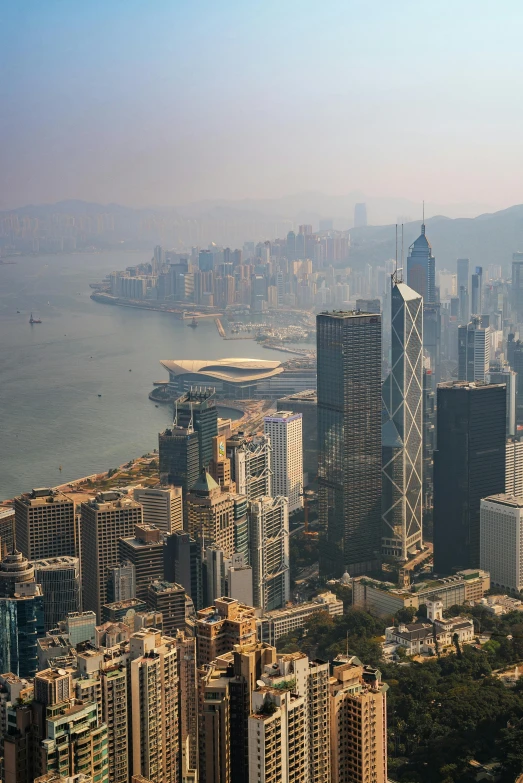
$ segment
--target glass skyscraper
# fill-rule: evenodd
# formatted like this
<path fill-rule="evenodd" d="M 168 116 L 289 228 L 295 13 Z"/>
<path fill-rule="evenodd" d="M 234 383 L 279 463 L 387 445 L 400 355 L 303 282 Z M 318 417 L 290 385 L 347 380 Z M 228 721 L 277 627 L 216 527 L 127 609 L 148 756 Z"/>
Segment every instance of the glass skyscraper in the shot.
<path fill-rule="evenodd" d="M 318 436 L 319 517 L 324 530 L 320 554 L 320 568 L 323 574 L 340 577 L 346 567 L 354 575 L 368 572 L 378 567 L 380 558 L 381 488 L 381 315 L 358 312 L 336 311 L 317 315 Z"/>
<path fill-rule="evenodd" d="M 421 234 L 410 247 L 407 262 L 407 285 L 423 297 L 424 307 L 424 354 L 429 358 L 433 379 L 436 385 L 439 381 L 441 323 L 438 298 L 436 290 L 435 273 L 435 258 L 425 232 L 425 223 L 421 227 Z"/>
<path fill-rule="evenodd" d="M 393 280 L 391 294 L 391 371 L 383 386 L 383 398 L 385 418 L 382 433 L 383 481 L 382 530 L 382 552 L 404 561 L 422 545 L 423 464 L 423 298 L 406 284 Z"/>
<path fill-rule="evenodd" d="M 440 574 L 450 574 L 457 570 L 480 567 L 480 502 L 483 497 L 505 492 L 506 408 L 506 389 L 504 385 L 467 382 L 452 382 L 439 385 L 437 391 L 437 448 L 434 454 L 434 571 Z"/>

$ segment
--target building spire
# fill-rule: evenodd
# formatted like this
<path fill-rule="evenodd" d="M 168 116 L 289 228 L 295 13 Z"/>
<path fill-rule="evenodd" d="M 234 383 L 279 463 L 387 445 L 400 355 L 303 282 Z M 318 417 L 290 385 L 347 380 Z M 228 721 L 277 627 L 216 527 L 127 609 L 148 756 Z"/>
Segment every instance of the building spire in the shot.
<path fill-rule="evenodd" d="M 424 201 L 423 199 L 422 206 L 422 224 L 421 231 L 422 235 L 425 235 L 425 210 Z"/>

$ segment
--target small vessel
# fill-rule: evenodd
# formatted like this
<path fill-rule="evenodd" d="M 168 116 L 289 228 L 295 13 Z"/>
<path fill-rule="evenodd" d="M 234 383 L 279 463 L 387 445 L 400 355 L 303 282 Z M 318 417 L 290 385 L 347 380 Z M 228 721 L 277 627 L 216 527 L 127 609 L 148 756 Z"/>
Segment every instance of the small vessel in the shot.
<path fill-rule="evenodd" d="M 160 406 L 157 404 L 154 406 L 157 408 Z"/>
<path fill-rule="evenodd" d="M 21 311 L 17 310 L 17 314 L 20 314 L 20 312 Z"/>
<path fill-rule="evenodd" d="M 192 320 L 188 325 L 188 326 L 192 328 L 196 328 L 198 326 L 198 322 L 196 318 L 194 316 Z"/>
<path fill-rule="evenodd" d="M 32 324 L 38 324 L 42 323 L 41 319 L 35 318 L 33 316 L 32 311 L 30 316 L 29 323 Z"/>
<path fill-rule="evenodd" d="M 129 372 L 132 372 L 132 369 L 129 369 Z"/>
<path fill-rule="evenodd" d="M 62 469 L 62 467 L 60 464 L 59 466 L 59 470 L 61 473 Z"/>
<path fill-rule="evenodd" d="M 99 399 L 101 396 L 102 398 L 102 394 L 98 394 Z"/>

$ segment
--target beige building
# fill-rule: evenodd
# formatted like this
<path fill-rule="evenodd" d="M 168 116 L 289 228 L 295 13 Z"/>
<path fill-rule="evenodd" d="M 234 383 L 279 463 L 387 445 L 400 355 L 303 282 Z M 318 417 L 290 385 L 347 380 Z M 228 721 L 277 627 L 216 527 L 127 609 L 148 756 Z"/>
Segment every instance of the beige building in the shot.
<path fill-rule="evenodd" d="M 143 522 L 148 525 L 152 525 L 167 534 L 183 529 L 183 508 L 182 487 L 171 487 L 136 488 L 133 493 L 134 499 L 142 505 L 143 511 Z"/>
<path fill-rule="evenodd" d="M 267 612 L 257 619 L 257 628 L 258 638 L 262 641 L 272 645 L 282 636 L 304 626 L 310 617 L 321 611 L 326 611 L 332 616 L 343 616 L 343 602 L 337 599 L 334 593 L 326 592 L 318 595 L 313 600 L 282 609 Z"/>
<path fill-rule="evenodd" d="M 189 534 L 195 539 L 204 541 L 206 546 L 213 544 L 224 552 L 225 557 L 231 557 L 235 550 L 234 543 L 234 496 L 228 492 L 224 492 L 208 472 L 202 471 L 198 480 L 191 488 L 186 497 L 186 503 Z"/>
<path fill-rule="evenodd" d="M 135 583 L 135 598 L 146 601 L 149 584 L 156 580 L 164 578 L 164 546 L 163 535 L 160 529 L 152 525 L 141 523 L 136 526 L 132 537 L 122 537 L 118 543 L 119 561 L 131 563 L 134 567 Z"/>
<path fill-rule="evenodd" d="M 134 633 L 130 640 L 130 671 L 129 676 L 130 698 L 132 775 L 142 775 L 153 783 L 178 783 L 179 745 L 178 729 L 179 725 L 179 686 L 176 643 L 174 639 L 162 636 L 160 632 L 152 630 Z"/>
<path fill-rule="evenodd" d="M 272 492 L 276 496 L 285 496 L 288 501 L 288 512 L 292 513 L 303 507 L 303 458 L 302 435 L 302 414 L 289 411 L 280 411 L 264 418 L 264 433 L 270 440 L 272 448 L 271 467 L 273 478 Z"/>
<path fill-rule="evenodd" d="M 224 597 L 216 600 L 214 606 L 203 609 L 197 612 L 194 631 L 197 641 L 197 662 L 199 667 L 209 663 L 225 653 L 232 651 L 235 645 L 246 645 L 256 641 L 256 622 L 254 608 L 241 604 L 235 599 Z"/>
<path fill-rule="evenodd" d="M 184 630 L 179 630 L 175 635 L 177 653 L 180 695 L 180 713 L 179 717 L 180 733 L 181 762 L 182 776 L 197 768 L 198 730 L 197 670 L 196 665 L 196 639 L 185 634 Z"/>
<path fill-rule="evenodd" d="M 386 696 L 387 686 L 381 682 L 381 672 L 368 666 L 363 666 L 357 658 L 340 657 L 334 661 L 333 675 L 330 679 L 330 740 L 332 780 L 338 783 L 353 783 L 359 781 L 370 783 L 387 783 L 387 741 Z"/>
<path fill-rule="evenodd" d="M 184 588 L 180 585 L 162 580 L 156 580 L 149 585 L 147 595 L 147 602 L 148 608 L 152 611 L 162 613 L 163 631 L 166 636 L 175 636 L 177 631 L 185 628 L 186 608 L 186 594 Z"/>
<path fill-rule="evenodd" d="M 39 488 L 14 499 L 16 548 L 30 560 L 67 556 L 78 556 L 78 545 L 75 520 L 75 505 L 72 499 L 63 493 L 50 488 Z"/>
<path fill-rule="evenodd" d="M 102 492 L 93 500 L 81 504 L 81 557 L 82 579 L 82 597 L 83 609 L 95 611 L 98 622 L 102 621 L 102 606 L 108 602 L 107 589 L 110 568 L 119 563 L 119 539 L 133 536 L 136 525 L 142 525 L 142 506 L 133 500 L 116 492 Z"/>

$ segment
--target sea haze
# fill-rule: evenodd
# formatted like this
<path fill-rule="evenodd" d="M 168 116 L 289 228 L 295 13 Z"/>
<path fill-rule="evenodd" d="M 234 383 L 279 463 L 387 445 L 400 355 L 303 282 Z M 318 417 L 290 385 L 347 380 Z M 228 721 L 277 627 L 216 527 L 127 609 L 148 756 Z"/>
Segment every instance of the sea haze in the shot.
<path fill-rule="evenodd" d="M 261 348 L 254 340 L 222 341 L 212 319 L 193 329 L 168 314 L 98 304 L 91 300 L 89 283 L 103 278 L 108 272 L 148 260 L 147 254 L 105 253 L 13 258 L 16 264 L 0 266 L 0 500 L 37 486 L 50 486 L 114 467 L 157 446 L 157 433 L 173 420 L 170 406 L 156 406 L 147 398 L 154 381 L 168 377 L 158 362 L 162 359 L 213 359 L 234 356 L 284 360 L 286 355 Z M 31 311 L 43 323 L 29 325 Z"/>

